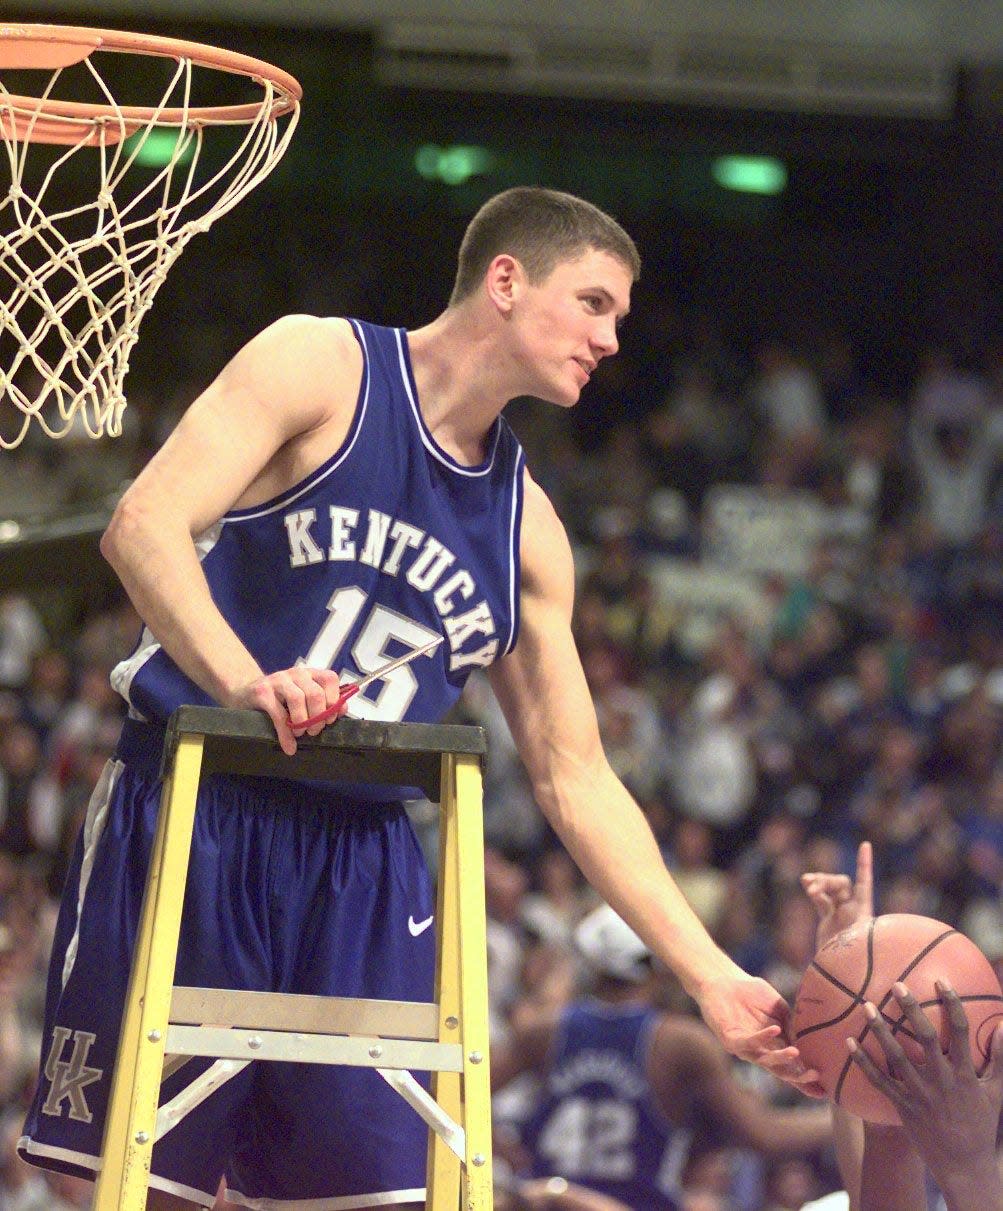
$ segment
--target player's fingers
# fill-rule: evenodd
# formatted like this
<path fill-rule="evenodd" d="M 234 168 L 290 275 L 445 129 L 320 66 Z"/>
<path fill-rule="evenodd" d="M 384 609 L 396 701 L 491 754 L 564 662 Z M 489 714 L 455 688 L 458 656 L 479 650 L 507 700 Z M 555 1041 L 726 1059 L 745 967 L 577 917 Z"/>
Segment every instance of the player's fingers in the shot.
<path fill-rule="evenodd" d="M 997 1025 L 990 1039 L 990 1056 L 989 1063 L 983 1075 L 982 1080 L 1003 1087 L 1003 1030 Z"/>
<path fill-rule="evenodd" d="M 305 713 L 304 720 L 293 724 L 294 731 L 312 736 L 320 734 L 324 728 L 347 712 L 347 701 L 339 704 L 342 688 L 339 675 L 330 669 L 311 669 L 297 670 L 305 696 Z M 308 726 L 303 726 L 306 722 L 322 715 L 326 717 Z"/>
<path fill-rule="evenodd" d="M 291 727 L 286 705 L 277 695 L 268 681 L 263 680 L 251 688 L 251 705 L 268 715 L 272 722 L 280 745 L 284 753 L 291 756 L 296 752 L 296 740 Z"/>
<path fill-rule="evenodd" d="M 892 993 L 902 1012 L 902 1016 L 907 1023 L 911 1033 L 924 1050 L 925 1062 L 943 1064 L 943 1056 L 937 1031 L 930 1019 L 905 984 L 898 982 L 892 985 Z"/>
<path fill-rule="evenodd" d="M 945 980 L 939 980 L 934 984 L 946 1012 L 949 1029 L 949 1042 L 947 1054 L 953 1067 L 975 1073 L 970 1047 L 970 1027 L 964 1005 L 951 985 Z"/>
<path fill-rule="evenodd" d="M 905 1057 L 900 1045 L 891 1033 L 884 1018 L 873 1003 L 865 1002 L 863 1010 L 871 1031 L 877 1040 L 883 1052 L 888 1063 L 889 1069 L 900 1067 Z"/>
<path fill-rule="evenodd" d="M 297 744 L 295 734 L 290 726 L 288 716 L 282 708 L 267 711 L 275 727 L 280 746 L 285 754 L 291 756 L 297 751 Z"/>
<path fill-rule="evenodd" d="M 897 1102 L 898 1090 L 894 1082 L 887 1074 L 877 1067 L 866 1052 L 854 1038 L 847 1038 L 846 1044 L 851 1056 L 852 1061 L 861 1069 L 870 1083 L 893 1102 Z"/>
<path fill-rule="evenodd" d="M 827 1091 L 818 1080 L 817 1077 L 811 1078 L 806 1077 L 806 1081 L 798 1083 L 797 1088 L 804 1094 L 809 1097 L 820 1100 L 825 1100 L 828 1096 Z"/>
<path fill-rule="evenodd" d="M 313 677 L 323 692 L 324 700 L 318 712 L 328 709 L 337 703 L 342 687 L 339 675 L 330 669 L 313 670 Z"/>
<path fill-rule="evenodd" d="M 312 719 L 324 712 L 328 704 L 327 696 L 324 687 L 315 680 L 311 679 L 304 687 L 306 719 Z M 317 735 L 323 730 L 326 721 L 321 721 L 305 728 L 306 734 L 313 736 Z"/>
<path fill-rule="evenodd" d="M 909 1059 L 888 1026 L 887 1022 L 871 1002 L 865 1002 L 864 1013 L 870 1025 L 871 1030 L 883 1052 L 889 1075 L 893 1078 L 903 1082 L 908 1082 L 910 1077 L 915 1078 L 915 1071 Z"/>
<path fill-rule="evenodd" d="M 816 1070 L 806 1068 L 798 1050 L 793 1045 L 782 1048 L 761 1052 L 757 1058 L 761 1066 L 778 1078 L 812 1096 L 825 1096 L 819 1081 L 820 1075 Z"/>
<path fill-rule="evenodd" d="M 783 1035 L 783 1027 L 777 1023 L 773 1023 L 758 1031 L 743 1037 L 746 1051 L 756 1055 L 763 1049 L 775 1051 L 780 1048 L 769 1046 Z"/>
<path fill-rule="evenodd" d="M 775 1003 L 771 1008 L 770 1016 L 779 1024 L 782 1034 L 785 1040 L 790 1038 L 790 1028 L 791 1012 L 790 1007 L 784 999 L 778 995 Z"/>
<path fill-rule="evenodd" d="M 844 874 L 837 874 L 822 872 L 812 872 L 801 877 L 802 888 L 810 895 L 817 894 L 827 895 L 831 897 L 849 896 L 852 892 L 852 885 L 849 877 Z"/>
<path fill-rule="evenodd" d="M 835 905 L 831 897 L 823 891 L 818 889 L 807 890 L 808 897 L 814 909 L 819 920 L 825 920 L 831 916 L 835 909 Z"/>
<path fill-rule="evenodd" d="M 854 886 L 854 894 L 864 914 L 869 917 L 873 915 L 873 852 L 871 843 L 863 840 L 859 845 L 857 854 L 856 875 Z"/>
<path fill-rule="evenodd" d="M 288 717 L 288 723 L 293 731 L 300 730 L 303 723 L 309 716 L 304 686 L 288 672 L 271 675 L 270 679 L 275 696 L 284 704 Z"/>
<path fill-rule="evenodd" d="M 314 679 L 329 691 L 333 688 L 336 692 L 340 686 L 340 679 L 339 674 L 332 669 L 328 668 L 312 668 L 311 672 Z"/>

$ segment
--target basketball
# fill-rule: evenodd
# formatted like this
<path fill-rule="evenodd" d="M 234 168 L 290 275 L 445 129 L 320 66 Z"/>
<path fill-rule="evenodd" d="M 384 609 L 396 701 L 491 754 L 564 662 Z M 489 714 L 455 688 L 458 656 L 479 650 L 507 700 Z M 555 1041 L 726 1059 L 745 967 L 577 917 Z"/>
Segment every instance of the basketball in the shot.
<path fill-rule="evenodd" d="M 939 980 L 948 982 L 962 1000 L 969 1020 L 971 1053 L 976 1070 L 981 1073 L 988 1059 L 992 1032 L 1003 1016 L 1003 993 L 992 965 L 975 944 L 951 926 L 930 918 L 909 914 L 890 914 L 863 921 L 837 935 L 818 951 L 801 981 L 793 1012 L 793 1038 L 806 1065 L 819 1071 L 821 1084 L 832 1101 L 871 1123 L 899 1124 L 899 1115 L 886 1097 L 874 1088 L 851 1058 L 845 1041 L 852 1036 L 883 1072 L 887 1070 L 884 1055 L 864 1014 L 864 1001 L 873 1002 L 901 1046 L 914 1063 L 922 1062 L 923 1053 L 890 990 L 897 981 L 906 984 L 938 1031 L 945 1051 L 950 1029 L 934 983 Z"/>

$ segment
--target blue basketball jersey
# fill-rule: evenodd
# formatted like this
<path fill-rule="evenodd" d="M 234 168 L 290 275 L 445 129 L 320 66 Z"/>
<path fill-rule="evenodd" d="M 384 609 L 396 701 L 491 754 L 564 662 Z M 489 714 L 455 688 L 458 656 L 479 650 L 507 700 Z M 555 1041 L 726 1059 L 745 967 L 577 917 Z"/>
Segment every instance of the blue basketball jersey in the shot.
<path fill-rule="evenodd" d="M 216 605 L 266 673 L 300 664 L 334 668 L 345 680 L 357 680 L 390 660 L 443 635 L 445 643 L 349 699 L 349 715 L 386 721 L 438 721 L 456 700 L 470 672 L 513 650 L 518 633 L 519 549 L 524 461 L 521 448 L 502 416 L 488 434 L 485 462 L 473 467 L 460 464 L 438 445 L 421 417 L 405 331 L 351 321 L 365 362 L 356 411 L 343 446 L 306 479 L 266 504 L 231 511 L 196 540 L 202 567 Z M 162 723 L 181 704 L 211 704 L 212 700 L 179 669 L 146 628 L 135 652 L 112 672 L 113 685 L 128 700 L 133 716 Z"/>
<path fill-rule="evenodd" d="M 541 1097 L 524 1129 L 523 1140 L 532 1155 L 532 1173 L 534 1177 L 559 1176 L 615 1198 L 638 1211 L 677 1211 L 674 1198 L 692 1132 L 672 1127 L 653 1100 L 646 1071 L 647 1054 L 659 1013 L 646 1007 L 616 1006 L 590 1001 L 570 1005 L 562 1015 Z"/>

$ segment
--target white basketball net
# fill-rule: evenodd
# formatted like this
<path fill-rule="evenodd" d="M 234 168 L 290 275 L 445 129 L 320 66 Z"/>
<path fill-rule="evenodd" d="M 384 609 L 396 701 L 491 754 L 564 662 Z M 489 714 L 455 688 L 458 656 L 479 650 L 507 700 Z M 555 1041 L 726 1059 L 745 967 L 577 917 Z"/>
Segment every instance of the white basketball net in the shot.
<path fill-rule="evenodd" d="M 98 118 L 58 116 L 60 129 L 79 127 L 79 141 L 55 147 L 44 138 L 47 108 L 63 68 L 51 71 L 46 89 L 34 98 L 14 97 L 0 80 L 0 248 L 0 449 L 20 445 L 33 419 L 53 439 L 73 431 L 93 437 L 120 435 L 126 401 L 123 385 L 140 324 L 173 263 L 190 240 L 241 201 L 270 172 L 286 150 L 300 111 L 267 79 L 254 82 L 265 91 L 256 117 L 206 122 L 205 112 L 192 105 L 192 75 L 199 65 L 183 57 L 149 119 L 141 121 L 115 101 L 91 57 L 75 68 L 89 70 L 111 112 Z M 176 138 L 168 161 L 151 168 L 140 161 L 150 138 L 166 130 Z M 225 162 L 208 165 L 207 138 L 220 126 L 230 127 L 234 146 L 225 150 Z M 85 179 L 88 200 L 80 201 L 80 178 Z M 210 137 L 214 157 L 220 146 Z M 5 159 L 10 183 L 3 180 Z"/>

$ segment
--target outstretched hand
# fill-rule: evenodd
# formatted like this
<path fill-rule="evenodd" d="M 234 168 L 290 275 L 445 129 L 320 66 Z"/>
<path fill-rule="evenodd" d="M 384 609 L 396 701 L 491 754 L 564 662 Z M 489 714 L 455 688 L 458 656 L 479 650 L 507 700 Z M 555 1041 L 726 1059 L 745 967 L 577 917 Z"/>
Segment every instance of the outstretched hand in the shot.
<path fill-rule="evenodd" d="M 816 1071 L 805 1068 L 798 1051 L 788 1040 L 790 1012 L 787 1003 L 769 983 L 737 969 L 737 974 L 708 982 L 697 996 L 703 1018 L 725 1049 L 739 1058 L 757 1063 L 775 1076 L 811 1096 L 823 1096 Z"/>
<path fill-rule="evenodd" d="M 855 877 L 852 882 L 848 875 L 823 872 L 809 872 L 801 875 L 801 884 L 816 912 L 818 920 L 816 935 L 816 950 L 820 948 L 842 931 L 873 916 L 873 856 L 871 842 L 865 841 L 858 847 Z"/>

